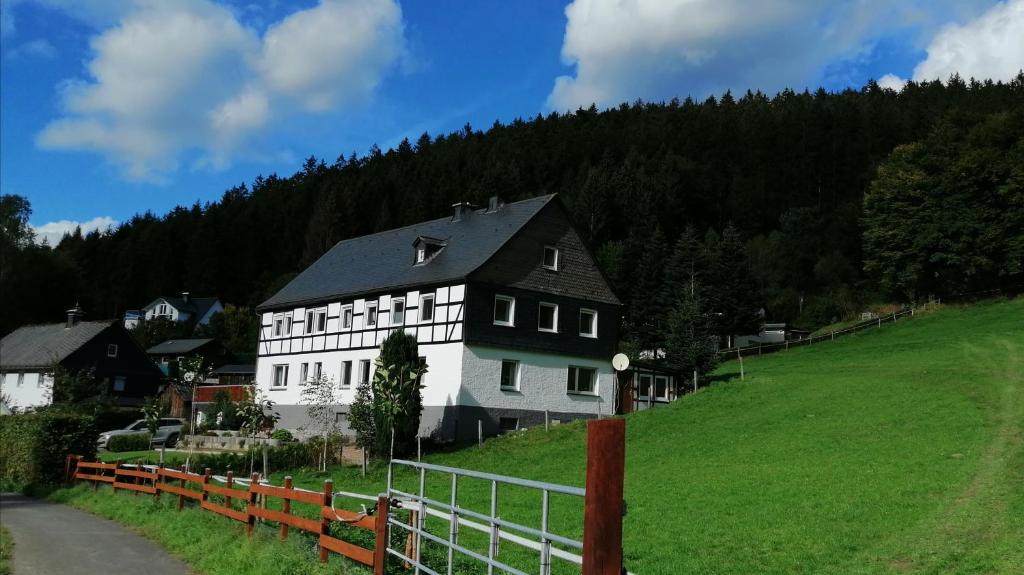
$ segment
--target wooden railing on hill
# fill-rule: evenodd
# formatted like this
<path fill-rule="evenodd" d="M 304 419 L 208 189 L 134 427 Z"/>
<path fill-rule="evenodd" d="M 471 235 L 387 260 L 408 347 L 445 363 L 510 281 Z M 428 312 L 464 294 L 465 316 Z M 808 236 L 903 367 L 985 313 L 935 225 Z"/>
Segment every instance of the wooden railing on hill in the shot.
<path fill-rule="evenodd" d="M 70 455 L 67 460 L 66 469 L 68 481 L 91 481 L 96 489 L 103 483 L 110 484 L 113 489 L 149 494 L 159 498 L 162 493 L 178 496 L 177 509 L 182 510 L 189 499 L 199 502 L 200 508 L 245 524 L 247 535 L 252 535 L 257 519 L 278 522 L 282 540 L 287 537 L 291 527 L 317 535 L 321 562 L 326 562 L 331 551 L 374 569 L 374 575 L 383 575 L 386 555 L 386 535 L 390 500 L 385 496 L 377 496 L 375 508 L 364 513 L 335 508 L 333 504 L 334 493 L 332 480 L 325 481 L 323 491 L 317 492 L 294 488 L 290 478 L 286 478 L 284 486 L 275 486 L 261 480 L 257 472 L 246 480 L 235 478 L 230 471 L 225 477 L 213 476 L 208 468 L 202 474 L 164 467 L 83 461 L 80 456 Z M 332 521 L 375 532 L 375 549 L 367 549 L 330 535 Z M 320 507 L 315 520 L 291 512 L 291 501 Z M 282 499 L 282 510 L 266 509 L 266 499 L 272 498 Z M 244 502 L 244 509 L 240 509 L 233 503 L 236 499 Z M 223 498 L 223 503 L 211 499 L 210 494 Z M 213 484 L 210 480 L 216 480 L 224 485 Z"/>

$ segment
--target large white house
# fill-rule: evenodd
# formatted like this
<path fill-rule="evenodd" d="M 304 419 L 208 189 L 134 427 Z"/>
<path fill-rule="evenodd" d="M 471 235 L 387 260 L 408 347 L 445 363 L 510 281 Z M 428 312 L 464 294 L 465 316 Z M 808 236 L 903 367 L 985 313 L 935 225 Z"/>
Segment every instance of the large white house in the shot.
<path fill-rule="evenodd" d="M 182 292 L 180 296 L 160 296 L 139 310 L 130 310 L 125 312 L 124 319 L 125 328 L 132 329 L 137 325 L 140 319 L 153 320 L 159 318 L 164 318 L 176 322 L 193 322 L 196 326 L 208 324 L 213 315 L 223 311 L 223 305 L 217 297 L 194 297 L 188 292 Z"/>
<path fill-rule="evenodd" d="M 358 383 L 370 379 L 381 342 L 397 328 L 415 335 L 429 371 L 424 380 L 421 434 L 443 440 L 475 438 L 479 421 L 487 434 L 543 423 L 546 414 L 554 422 L 611 414 L 614 410 L 615 383 L 611 363 L 618 337 L 620 305 L 573 226 L 562 202 L 552 195 L 504 205 L 493 198 L 487 209 L 476 209 L 458 203 L 449 217 L 340 242 L 259 308 L 262 319 L 255 385 L 276 403 L 282 427 L 299 429 L 307 422 L 299 383 L 322 374 L 332 378 L 341 391 L 342 405 L 337 406 L 337 419 L 344 423 Z"/>

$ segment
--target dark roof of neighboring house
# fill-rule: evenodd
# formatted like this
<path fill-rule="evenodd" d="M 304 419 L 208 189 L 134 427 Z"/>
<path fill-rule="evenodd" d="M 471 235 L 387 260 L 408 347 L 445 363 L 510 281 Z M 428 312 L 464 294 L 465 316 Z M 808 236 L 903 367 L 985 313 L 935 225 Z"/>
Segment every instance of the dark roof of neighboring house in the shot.
<path fill-rule="evenodd" d="M 212 371 L 213 374 L 222 375 L 251 375 L 255 374 L 255 364 L 226 364 Z"/>
<path fill-rule="evenodd" d="M 198 349 L 215 340 L 211 338 L 193 338 L 189 339 L 173 339 L 165 341 L 150 348 L 145 353 L 152 355 L 172 354 L 189 353 Z"/>
<path fill-rule="evenodd" d="M 149 309 L 162 300 L 166 302 L 175 308 L 180 311 L 185 311 L 194 314 L 196 319 L 202 318 L 208 312 L 211 307 L 220 300 L 216 297 L 189 297 L 188 301 L 181 297 L 164 296 L 160 296 L 144 308 Z"/>
<path fill-rule="evenodd" d="M 17 368 L 46 368 L 64 359 L 112 325 L 112 320 L 106 321 L 81 321 L 69 328 L 64 323 L 24 326 L 5 336 L 0 342 L 0 368 L 7 370 Z"/>
<path fill-rule="evenodd" d="M 258 310 L 316 302 L 329 299 L 414 286 L 440 283 L 465 278 L 482 265 L 553 199 L 553 194 L 503 205 L 497 211 L 475 210 L 454 221 L 451 216 L 369 235 L 341 241 L 274 295 L 260 305 Z M 446 246 L 426 263 L 414 265 L 413 243 L 421 237 L 444 241 Z"/>

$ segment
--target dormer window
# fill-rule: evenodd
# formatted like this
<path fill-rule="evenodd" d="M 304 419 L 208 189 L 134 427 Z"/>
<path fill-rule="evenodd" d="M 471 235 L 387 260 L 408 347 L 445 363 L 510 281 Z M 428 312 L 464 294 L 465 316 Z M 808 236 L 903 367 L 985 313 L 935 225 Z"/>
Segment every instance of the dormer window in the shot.
<path fill-rule="evenodd" d="M 543 254 L 543 268 L 557 272 L 559 263 L 559 250 L 553 246 L 545 246 Z"/>
<path fill-rule="evenodd" d="M 445 248 L 445 241 L 424 236 L 420 236 L 415 240 L 413 245 L 414 249 L 414 265 L 422 265 L 427 263 Z"/>

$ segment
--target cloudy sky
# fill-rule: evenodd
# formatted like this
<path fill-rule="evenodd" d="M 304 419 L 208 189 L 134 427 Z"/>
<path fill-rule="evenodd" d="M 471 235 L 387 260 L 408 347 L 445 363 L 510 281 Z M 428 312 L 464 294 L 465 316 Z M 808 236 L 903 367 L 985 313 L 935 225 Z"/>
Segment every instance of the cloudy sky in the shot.
<path fill-rule="evenodd" d="M 227 1 L 221 0 L 0 0 L 0 189 L 29 197 L 38 232 L 52 241 L 79 223 L 86 229 L 111 226 L 147 209 L 161 214 L 175 205 L 217 198 L 228 187 L 269 173 L 292 174 L 310 153 L 332 162 L 339 154 L 364 153 L 375 143 L 386 149 L 404 138 L 458 130 L 468 122 L 481 129 L 500 121 L 586 106 L 609 107 L 622 102 L 759 90 L 859 87 L 872 78 L 896 90 L 907 80 L 944 79 L 956 71 L 965 77 L 1008 79 L 1024 66 L 1024 0 L 846 0 L 575 0 L 566 4 L 550 0 L 421 2 L 382 0 Z"/>

